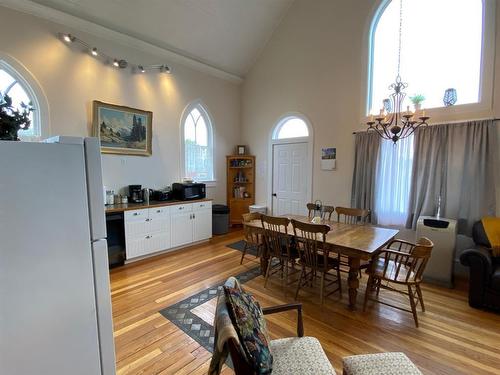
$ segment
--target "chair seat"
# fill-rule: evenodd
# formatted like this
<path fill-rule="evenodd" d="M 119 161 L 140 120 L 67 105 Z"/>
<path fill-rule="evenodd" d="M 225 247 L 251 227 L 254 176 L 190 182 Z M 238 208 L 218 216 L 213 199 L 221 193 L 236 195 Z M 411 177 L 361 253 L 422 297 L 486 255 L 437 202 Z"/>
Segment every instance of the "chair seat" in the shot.
<path fill-rule="evenodd" d="M 406 282 L 408 272 L 410 272 L 409 280 L 411 280 L 415 275 L 413 271 L 409 271 L 408 268 L 403 265 L 402 264 L 400 268 L 396 279 L 396 275 L 398 264 L 392 260 L 388 260 L 387 269 L 385 273 L 385 278 L 384 275 L 384 269 L 386 261 L 383 259 L 379 259 L 375 266 L 373 270 L 373 276 L 378 277 L 383 277 L 386 279 L 390 279 L 391 281 L 402 282 L 402 283 Z"/>
<path fill-rule="evenodd" d="M 387 375 L 422 375 L 420 371 L 403 352 L 390 352 L 388 353 L 382 353 L 350 356 L 343 358 L 343 375 L 378 375 L 382 374 Z"/>
<path fill-rule="evenodd" d="M 335 374 L 335 371 L 322 348 L 320 343 L 316 338 L 310 337 L 293 337 L 274 340 L 270 341 L 270 349 L 273 356 L 273 364 L 272 375 L 284 374 L 295 375 L 310 375 Z"/>

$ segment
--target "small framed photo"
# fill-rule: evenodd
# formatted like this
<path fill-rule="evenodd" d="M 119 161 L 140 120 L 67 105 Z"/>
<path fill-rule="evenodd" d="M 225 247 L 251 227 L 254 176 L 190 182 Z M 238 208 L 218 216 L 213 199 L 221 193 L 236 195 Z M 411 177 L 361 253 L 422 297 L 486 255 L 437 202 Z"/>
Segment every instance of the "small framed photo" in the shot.
<path fill-rule="evenodd" d="M 246 146 L 244 145 L 238 145 L 237 148 L 237 154 L 240 155 L 245 155 L 246 153 Z"/>

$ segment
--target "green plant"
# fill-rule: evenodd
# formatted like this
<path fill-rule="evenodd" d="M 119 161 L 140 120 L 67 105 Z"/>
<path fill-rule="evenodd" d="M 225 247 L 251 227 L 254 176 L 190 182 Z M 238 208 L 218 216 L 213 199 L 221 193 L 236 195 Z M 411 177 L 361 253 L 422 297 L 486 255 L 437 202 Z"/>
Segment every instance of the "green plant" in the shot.
<path fill-rule="evenodd" d="M 420 104 L 425 100 L 425 96 L 421 94 L 415 94 L 414 96 L 410 97 L 411 102 L 416 105 L 419 104 Z"/>
<path fill-rule="evenodd" d="M 0 140 L 9 140 L 18 141 L 18 130 L 28 130 L 31 124 L 30 115 L 34 109 L 30 103 L 26 104 L 21 102 L 19 109 L 12 105 L 12 98 L 7 95 L 0 96 Z"/>

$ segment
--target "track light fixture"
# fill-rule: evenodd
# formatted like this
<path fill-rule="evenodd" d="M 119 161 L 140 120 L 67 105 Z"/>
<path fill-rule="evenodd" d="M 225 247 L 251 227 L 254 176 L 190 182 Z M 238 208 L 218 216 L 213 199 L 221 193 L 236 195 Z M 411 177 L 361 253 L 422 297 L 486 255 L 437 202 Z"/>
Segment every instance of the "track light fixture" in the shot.
<path fill-rule="evenodd" d="M 158 71 L 164 73 L 171 74 L 171 68 L 165 64 L 149 65 L 136 65 L 130 64 L 124 59 L 115 58 L 108 55 L 71 34 L 67 33 L 62 33 L 58 35 L 65 42 L 69 44 L 77 44 L 83 47 L 86 53 L 89 53 L 106 64 L 110 64 L 114 67 L 121 69 L 125 69 L 130 66 L 132 73 L 145 73 L 148 71 Z"/>

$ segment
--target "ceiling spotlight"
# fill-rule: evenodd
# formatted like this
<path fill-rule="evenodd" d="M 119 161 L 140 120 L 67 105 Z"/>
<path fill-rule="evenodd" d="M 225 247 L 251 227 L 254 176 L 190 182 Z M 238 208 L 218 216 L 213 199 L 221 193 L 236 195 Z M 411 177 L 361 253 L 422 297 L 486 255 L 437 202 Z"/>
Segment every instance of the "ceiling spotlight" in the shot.
<path fill-rule="evenodd" d="M 170 69 L 167 65 L 163 65 L 160 69 L 160 71 L 165 73 L 167 74 L 171 74 L 171 70 Z"/>
<path fill-rule="evenodd" d="M 113 66 L 118 67 L 119 67 L 119 63 L 117 59 L 114 59 Z"/>
<path fill-rule="evenodd" d="M 138 70 L 139 69 L 141 73 L 145 73 L 145 70 L 143 66 L 138 66 Z"/>
<path fill-rule="evenodd" d="M 63 34 L 63 40 L 68 43 L 70 43 L 74 41 L 75 39 L 75 37 L 70 34 Z"/>
<path fill-rule="evenodd" d="M 92 48 L 91 53 L 93 56 L 98 56 L 98 53 L 97 48 L 93 47 L 95 48 Z"/>

